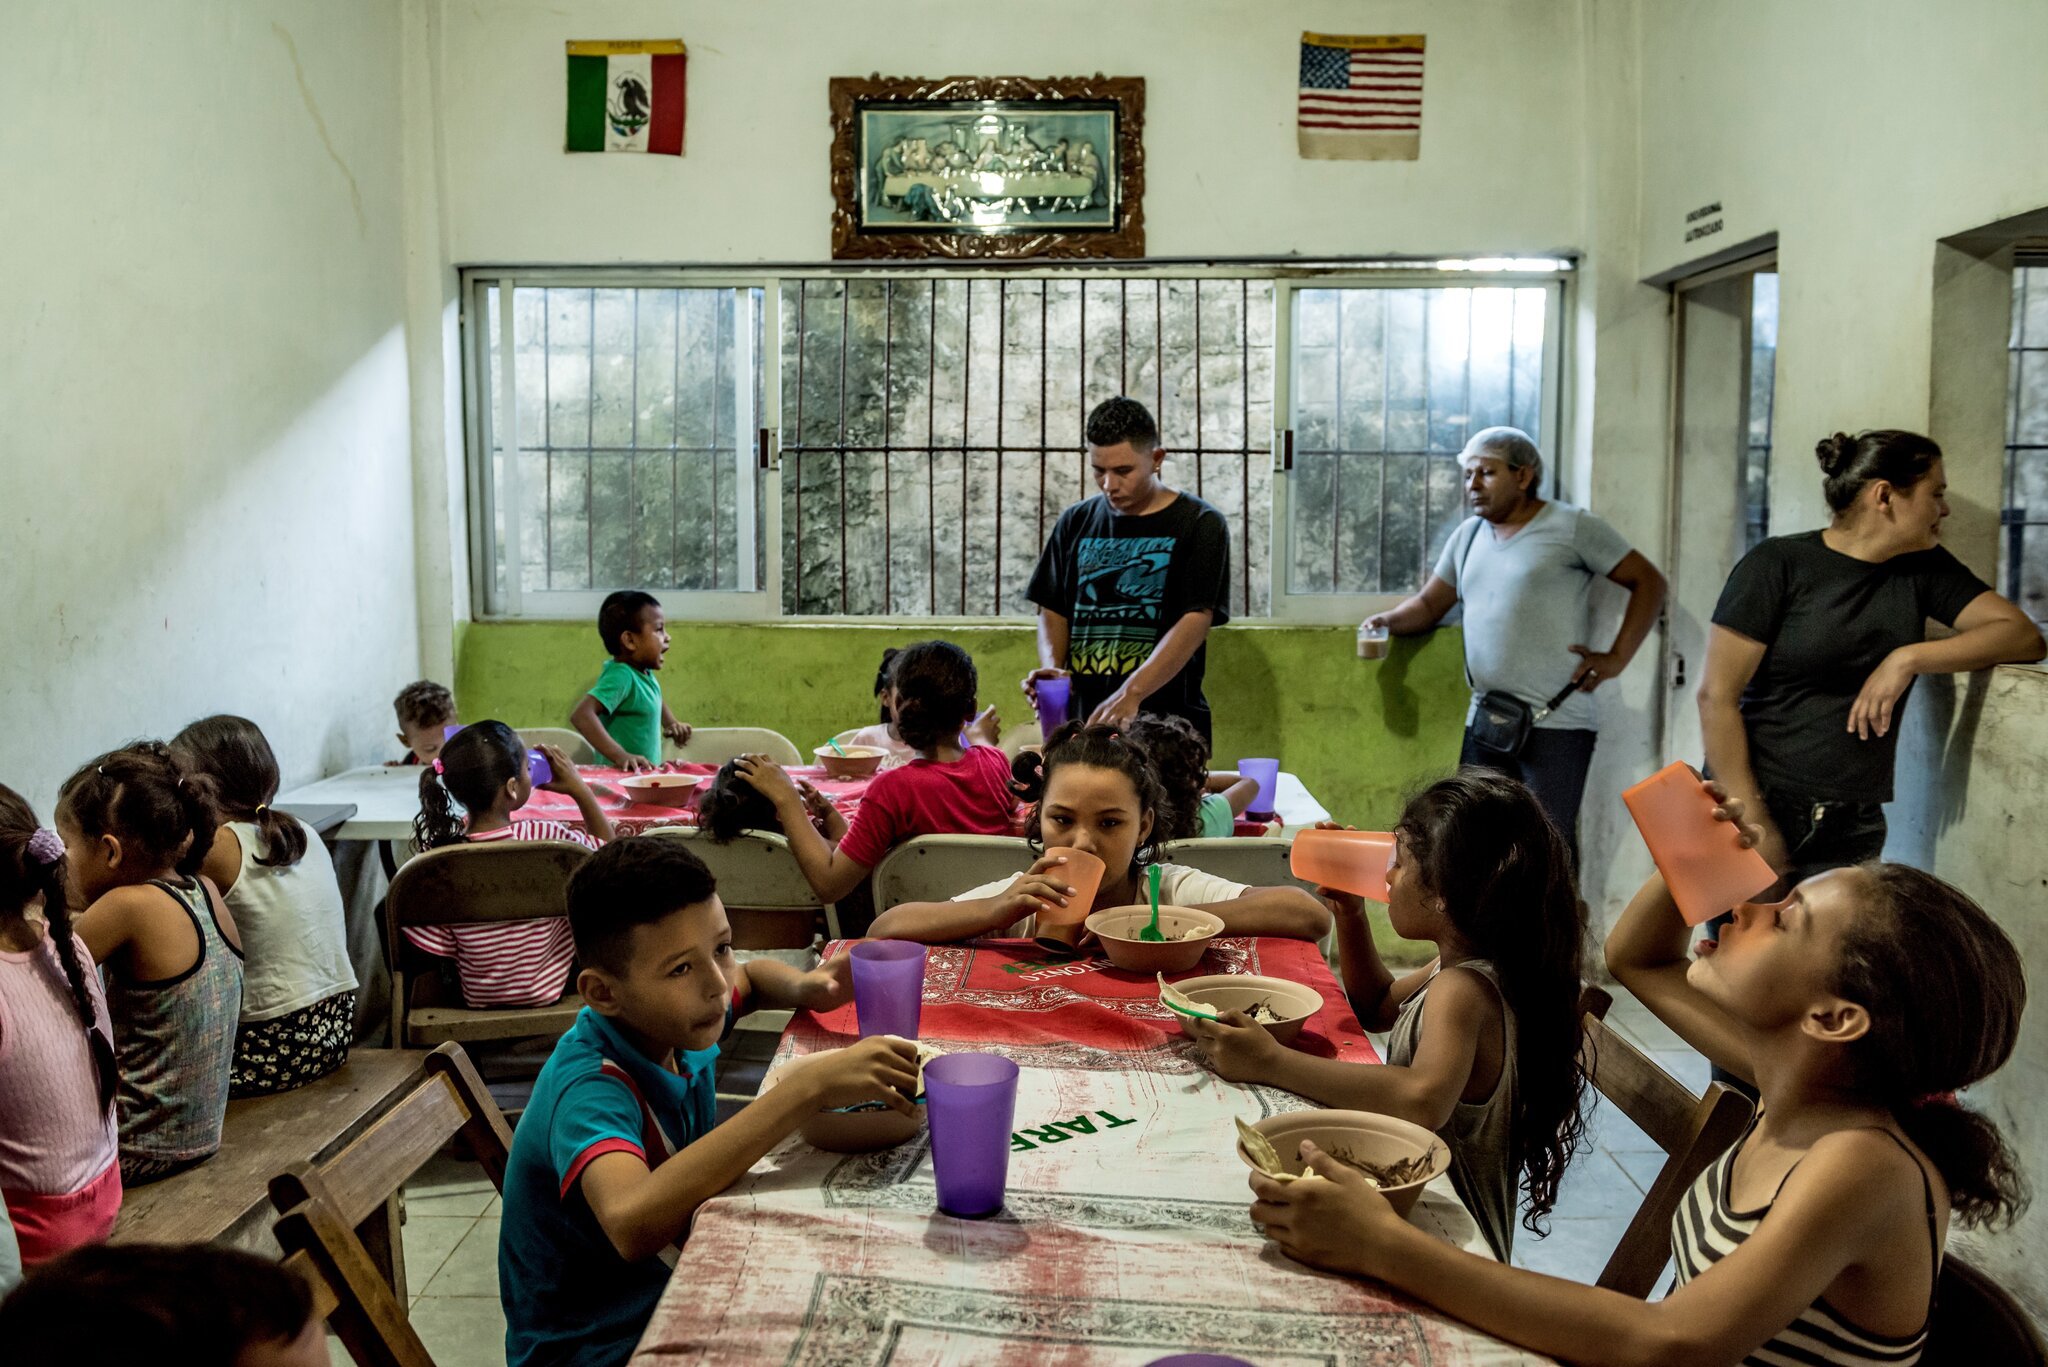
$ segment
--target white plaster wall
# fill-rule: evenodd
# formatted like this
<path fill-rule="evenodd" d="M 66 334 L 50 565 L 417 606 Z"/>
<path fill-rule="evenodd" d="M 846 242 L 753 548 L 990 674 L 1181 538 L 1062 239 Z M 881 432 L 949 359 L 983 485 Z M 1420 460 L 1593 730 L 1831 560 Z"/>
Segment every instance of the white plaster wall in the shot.
<path fill-rule="evenodd" d="M 1543 253 L 1579 245 L 1577 7 L 1507 0 L 1118 0 L 1047 0 L 1031 5 L 957 7 L 913 0 L 828 3 L 620 0 L 598 7 L 499 0 L 484 6 L 436 2 L 442 27 L 449 242 L 456 263 L 823 262 L 829 258 L 829 78 L 870 75 L 1145 75 L 1148 251 L 1153 256 L 1514 252 Z M 1427 34 L 1429 44 L 1422 159 L 1378 164 L 1301 161 L 1292 128 L 1301 31 Z M 564 40 L 678 36 L 689 42 L 687 152 L 682 159 L 563 154 Z"/>
<path fill-rule="evenodd" d="M 0 455 L 9 495 L 0 504 L 0 780 L 26 793 L 46 817 L 57 786 L 83 760 L 130 737 L 165 734 L 203 713 L 232 709 L 258 720 L 279 752 L 287 783 L 389 750 L 389 696 L 417 670 L 409 413 L 399 251 L 399 7 L 396 0 L 276 3 L 35 0 L 10 6 L 0 57 L 0 300 Z"/>
<path fill-rule="evenodd" d="M 1712 4 L 1651 0 L 1643 6 L 1642 266 L 1649 275 L 1763 233 L 1778 233 L 1781 298 L 1772 490 L 1773 531 L 1820 525 L 1826 513 L 1811 452 L 1814 441 L 1836 429 L 1928 426 L 1933 274 L 1937 239 L 2048 205 L 2048 84 L 2040 76 L 2048 47 L 2048 5 L 2008 0 L 1807 0 L 1726 0 Z M 1981 544 L 1952 546 L 1974 565 L 1987 565 L 1998 490 L 1996 451 L 1950 451 L 1950 479 Z M 1688 245 L 1685 214 L 1712 201 L 1724 206 L 1725 231 Z"/>
<path fill-rule="evenodd" d="M 2048 669 L 2007 666 L 1973 675 L 1923 680 L 1909 703 L 1900 738 L 1900 761 L 1929 779 L 1907 790 L 1888 811 L 1892 830 L 1886 856 L 1930 870 L 1977 898 L 2014 939 L 2026 963 L 2034 992 L 2013 1057 L 2001 1071 L 1969 1091 L 1966 1098 L 2002 1126 L 2038 1192 L 2048 1191 L 2048 1012 L 2040 986 L 2048 980 L 2048 921 L 2039 913 L 2048 900 L 2048 844 L 2041 839 L 2041 812 L 2048 803 Z M 2048 1199 L 2039 1199 L 2012 1230 L 1956 1236 L 1952 1245 L 2017 1293 L 2037 1319 L 2048 1323 Z"/>

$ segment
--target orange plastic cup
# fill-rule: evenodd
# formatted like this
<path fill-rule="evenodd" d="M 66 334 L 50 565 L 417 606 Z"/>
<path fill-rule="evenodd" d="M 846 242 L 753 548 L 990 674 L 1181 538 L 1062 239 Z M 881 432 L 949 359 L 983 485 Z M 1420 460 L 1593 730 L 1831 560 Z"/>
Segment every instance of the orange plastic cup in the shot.
<path fill-rule="evenodd" d="M 1291 847 L 1290 868 L 1295 878 L 1384 902 L 1389 900 L 1388 874 L 1393 861 L 1396 839 L 1392 833 L 1318 829 L 1310 828 L 1298 832 Z"/>
<path fill-rule="evenodd" d="M 1623 798 L 1687 925 L 1699 925 L 1771 888 L 1778 875 L 1755 849 L 1744 847 L 1734 824 L 1714 821 L 1715 802 L 1689 764 L 1676 762 L 1624 791 Z"/>
<path fill-rule="evenodd" d="M 1047 847 L 1046 856 L 1065 858 L 1065 865 L 1054 871 L 1052 877 L 1072 887 L 1067 906 L 1043 908 L 1036 915 L 1036 939 L 1049 948 L 1070 949 L 1078 944 L 1106 870 L 1105 862 L 1094 854 L 1071 847 Z"/>

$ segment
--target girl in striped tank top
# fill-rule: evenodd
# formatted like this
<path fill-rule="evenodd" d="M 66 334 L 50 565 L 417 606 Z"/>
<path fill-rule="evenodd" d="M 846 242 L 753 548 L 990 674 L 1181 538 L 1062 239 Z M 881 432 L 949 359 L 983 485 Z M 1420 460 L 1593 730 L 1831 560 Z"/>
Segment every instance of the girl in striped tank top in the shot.
<path fill-rule="evenodd" d="M 572 763 L 554 746 L 538 747 L 555 774 L 545 789 L 574 797 L 586 828 L 582 831 L 559 822 L 517 816 L 534 791 L 524 743 L 513 729 L 500 721 L 480 721 L 450 736 L 436 760 L 420 774 L 421 811 L 415 822 L 416 847 L 425 850 L 453 844 L 498 840 L 566 840 L 594 849 L 613 838 L 613 827 Z M 575 950 L 565 916 L 526 921 L 465 925 L 403 927 L 405 937 L 416 949 L 454 961 L 463 1001 L 471 1008 L 551 1005 L 566 992 Z"/>
<path fill-rule="evenodd" d="M 1797 885 L 1783 902 L 1740 906 L 1719 940 L 1687 955 L 1688 930 L 1660 876 L 1650 879 L 1607 940 L 1608 967 L 1651 1011 L 1722 1068 L 1755 1082 L 1761 1103 L 1753 1128 L 1700 1178 L 1675 1217 L 1674 1245 L 1680 1272 L 1667 1296 L 1652 1303 L 1487 1262 L 1444 1244 L 1401 1220 L 1365 1182 L 1318 1154 L 1313 1165 L 1331 1181 L 1283 1186 L 1255 1174 L 1253 1215 L 1288 1252 L 1310 1263 L 1378 1278 L 1510 1341 L 1581 1364 L 1916 1364 L 1924 1351 L 1947 1224 L 2010 1218 L 2023 1198 L 2016 1160 L 1993 1124 L 1956 1102 L 1951 1093 L 1996 1071 L 2013 1051 L 2026 998 L 2021 960 L 2007 935 L 1969 898 L 1935 877 L 1901 865 L 1875 863 L 1822 873 Z M 1717 817 L 1739 824 L 1748 845 L 1760 834 L 1716 785 Z"/>
<path fill-rule="evenodd" d="M 116 1100 L 122 1180 L 130 1187 L 171 1175 L 212 1155 L 219 1147 L 244 975 L 239 935 L 219 892 L 198 870 L 211 847 L 216 825 L 211 785 L 158 742 L 140 742 L 102 756 L 73 775 L 60 790 L 57 817 L 76 893 L 88 905 L 77 921 L 77 932 L 105 974 L 120 1076 Z"/>

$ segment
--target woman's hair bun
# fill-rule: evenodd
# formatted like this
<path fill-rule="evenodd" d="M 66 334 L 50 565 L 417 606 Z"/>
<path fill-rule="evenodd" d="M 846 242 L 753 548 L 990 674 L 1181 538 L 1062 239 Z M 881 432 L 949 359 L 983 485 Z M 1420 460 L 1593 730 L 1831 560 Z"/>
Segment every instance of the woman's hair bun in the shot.
<path fill-rule="evenodd" d="M 1854 458 L 1858 440 L 1846 433 L 1837 432 L 1816 443 L 1816 455 L 1824 474 L 1831 478 L 1841 474 Z"/>

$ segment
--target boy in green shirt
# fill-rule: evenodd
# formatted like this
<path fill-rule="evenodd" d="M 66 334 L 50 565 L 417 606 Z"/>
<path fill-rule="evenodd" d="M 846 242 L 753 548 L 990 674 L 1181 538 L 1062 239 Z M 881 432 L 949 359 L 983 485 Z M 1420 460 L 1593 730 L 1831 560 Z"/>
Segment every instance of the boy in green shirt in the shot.
<path fill-rule="evenodd" d="M 611 657 L 586 695 L 579 699 L 570 713 L 569 722 L 611 765 L 631 773 L 650 770 L 660 762 L 662 737 L 686 744 L 693 728 L 678 721 L 665 705 L 656 674 L 671 643 L 661 605 L 651 594 L 633 589 L 611 593 L 602 603 L 597 621 L 599 633 Z"/>

